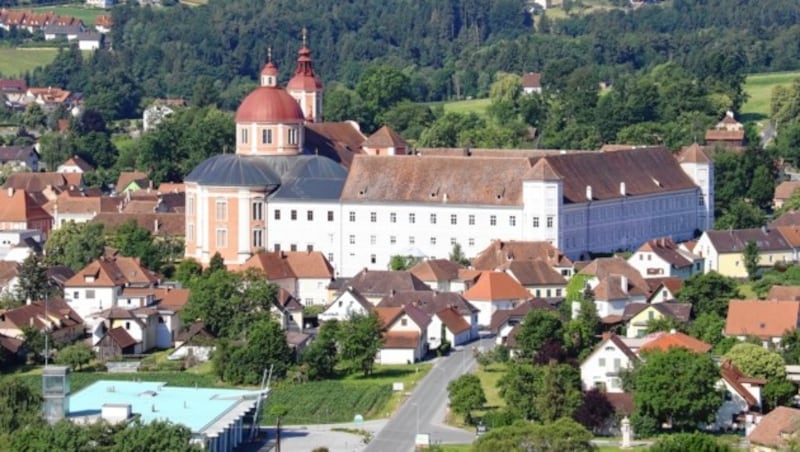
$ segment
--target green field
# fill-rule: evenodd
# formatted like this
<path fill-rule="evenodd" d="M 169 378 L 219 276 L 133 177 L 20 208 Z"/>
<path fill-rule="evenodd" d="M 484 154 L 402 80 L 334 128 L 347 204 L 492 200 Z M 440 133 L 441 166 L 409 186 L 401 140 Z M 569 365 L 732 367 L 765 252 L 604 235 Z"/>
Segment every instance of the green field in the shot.
<path fill-rule="evenodd" d="M 0 47 L 0 75 L 10 77 L 21 76 L 27 71 L 33 70 L 34 68 L 46 65 L 53 61 L 58 51 L 56 48 L 20 48 Z"/>
<path fill-rule="evenodd" d="M 490 99 L 486 98 L 479 99 L 474 99 L 455 101 L 429 103 L 430 107 L 442 106 L 445 112 L 459 113 L 462 114 L 475 113 L 482 116 L 486 114 L 486 111 L 490 104 Z"/>
<path fill-rule="evenodd" d="M 759 121 L 765 119 L 769 116 L 772 92 L 776 86 L 787 85 L 800 76 L 800 71 L 794 72 L 783 72 L 756 74 L 751 75 L 747 77 L 744 86 L 744 90 L 747 94 L 749 98 L 742 107 L 741 111 L 742 115 L 741 122 L 750 121 Z"/>
<path fill-rule="evenodd" d="M 93 25 L 96 18 L 98 16 L 111 13 L 108 11 L 98 8 L 83 7 L 78 5 L 63 5 L 61 6 L 47 6 L 34 8 L 26 7 L 18 7 L 13 9 L 32 10 L 38 12 L 52 11 L 59 15 L 75 17 L 83 21 L 86 26 Z"/>

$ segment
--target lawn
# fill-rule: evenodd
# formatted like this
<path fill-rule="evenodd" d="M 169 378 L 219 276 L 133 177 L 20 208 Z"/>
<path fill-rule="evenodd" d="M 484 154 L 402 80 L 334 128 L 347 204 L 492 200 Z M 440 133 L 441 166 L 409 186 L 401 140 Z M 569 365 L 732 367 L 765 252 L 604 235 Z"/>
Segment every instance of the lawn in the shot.
<path fill-rule="evenodd" d="M 486 110 L 490 104 L 490 99 L 486 98 L 474 99 L 455 101 L 432 103 L 431 106 L 439 105 L 443 106 L 445 112 L 450 112 L 462 114 L 475 113 L 482 116 L 486 114 Z"/>
<path fill-rule="evenodd" d="M 46 65 L 52 62 L 59 50 L 55 48 L 22 48 L 0 47 L 0 75 L 10 77 L 21 76 L 26 72 L 38 67 Z"/>
<path fill-rule="evenodd" d="M 486 403 L 483 408 L 472 413 L 473 417 L 479 418 L 488 412 L 504 407 L 506 403 L 500 396 L 497 383 L 505 373 L 508 365 L 501 363 L 494 363 L 487 366 L 481 366 L 473 373 L 479 378 L 486 397 Z M 461 416 L 451 413 L 447 421 L 450 425 L 458 427 L 465 427 L 464 420 Z"/>
<path fill-rule="evenodd" d="M 742 107 L 741 111 L 742 121 L 757 121 L 765 119 L 769 116 L 772 92 L 776 86 L 787 85 L 800 76 L 800 71 L 793 72 L 780 72 L 756 74 L 749 75 L 746 79 L 744 86 L 744 90 L 747 94 L 749 98 Z"/>
<path fill-rule="evenodd" d="M 96 18 L 101 15 L 110 14 L 110 12 L 99 8 L 94 8 L 84 7 L 77 5 L 63 5 L 59 6 L 47 6 L 34 8 L 26 7 L 19 7 L 14 9 L 32 10 L 39 13 L 48 11 L 52 11 L 59 15 L 75 17 L 83 21 L 86 26 L 90 26 L 93 25 Z"/>

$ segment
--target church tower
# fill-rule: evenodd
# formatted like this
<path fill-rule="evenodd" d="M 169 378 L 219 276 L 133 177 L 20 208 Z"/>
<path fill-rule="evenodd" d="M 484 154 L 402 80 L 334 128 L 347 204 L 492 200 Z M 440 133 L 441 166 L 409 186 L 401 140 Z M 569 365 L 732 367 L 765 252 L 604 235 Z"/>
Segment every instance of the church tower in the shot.
<path fill-rule="evenodd" d="M 287 84 L 287 90 L 292 97 L 298 102 L 303 112 L 306 121 L 311 122 L 322 122 L 322 106 L 323 84 L 313 69 L 311 54 L 311 50 L 307 47 L 307 30 L 303 27 L 302 42 L 302 47 L 298 53 L 297 65 L 293 76 Z"/>

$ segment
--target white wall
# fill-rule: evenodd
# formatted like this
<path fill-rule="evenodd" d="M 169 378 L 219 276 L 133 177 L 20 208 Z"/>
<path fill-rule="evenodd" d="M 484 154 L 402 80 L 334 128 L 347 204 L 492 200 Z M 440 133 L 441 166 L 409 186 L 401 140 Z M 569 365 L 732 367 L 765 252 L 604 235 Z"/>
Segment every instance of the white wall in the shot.
<path fill-rule="evenodd" d="M 415 350 L 411 349 L 390 349 L 382 348 L 378 353 L 377 362 L 380 364 L 404 364 L 416 362 Z"/>
<path fill-rule="evenodd" d="M 330 279 L 324 278 L 299 278 L 297 281 L 297 298 L 304 306 L 313 305 L 326 305 L 328 302 L 328 291 L 327 287 L 330 283 Z"/>
<path fill-rule="evenodd" d="M 623 392 L 621 381 L 617 371 L 622 369 L 626 369 L 630 367 L 630 358 L 610 341 L 606 341 L 601 347 L 588 357 L 580 366 L 581 378 L 584 390 L 588 390 L 596 386 L 597 382 L 605 384 L 606 392 L 613 393 L 618 393 Z M 613 373 L 613 375 L 608 375 L 608 373 Z"/>
<path fill-rule="evenodd" d="M 322 313 L 318 316 L 320 321 L 336 320 L 343 321 L 354 315 L 366 315 L 367 313 L 361 304 L 357 302 L 349 291 L 345 291 L 331 303 L 329 307 Z"/>
<path fill-rule="evenodd" d="M 118 293 L 116 288 L 74 287 L 66 287 L 64 291 L 65 300 L 70 306 L 74 310 L 84 319 L 88 318 L 90 314 L 111 308 L 116 305 Z M 90 294 L 93 290 L 94 294 Z"/>

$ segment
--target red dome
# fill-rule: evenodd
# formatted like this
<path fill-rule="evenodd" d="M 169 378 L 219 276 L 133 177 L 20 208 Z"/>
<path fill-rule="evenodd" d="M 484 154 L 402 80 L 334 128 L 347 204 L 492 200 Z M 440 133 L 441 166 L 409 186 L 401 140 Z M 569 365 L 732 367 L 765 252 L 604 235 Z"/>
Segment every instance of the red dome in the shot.
<path fill-rule="evenodd" d="M 277 77 L 279 73 L 275 65 L 270 61 L 262 68 L 261 75 L 270 75 L 275 76 Z"/>
<path fill-rule="evenodd" d="M 262 86 L 251 92 L 242 102 L 237 111 L 235 118 L 235 122 L 265 122 L 269 123 L 292 122 L 302 122 L 304 119 L 304 115 L 297 101 L 288 94 L 285 90 L 275 87 Z"/>

